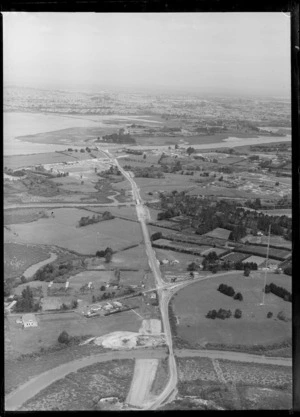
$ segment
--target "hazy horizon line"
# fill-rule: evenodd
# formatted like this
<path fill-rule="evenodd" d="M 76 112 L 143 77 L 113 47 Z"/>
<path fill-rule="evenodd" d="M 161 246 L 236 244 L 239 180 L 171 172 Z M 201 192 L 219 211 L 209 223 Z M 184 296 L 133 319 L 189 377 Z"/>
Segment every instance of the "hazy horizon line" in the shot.
<path fill-rule="evenodd" d="M 3 85 L 3 88 L 20 88 L 36 90 L 71 93 L 78 93 L 92 95 L 90 94 L 113 93 L 121 93 L 134 94 L 136 93 L 154 95 L 158 94 L 165 95 L 185 95 L 198 96 L 202 95 L 219 97 L 224 96 L 232 97 L 275 98 L 281 98 L 287 100 L 291 100 L 291 92 L 285 93 L 287 94 L 277 92 L 271 93 L 264 92 L 262 93 L 245 91 L 243 92 L 230 89 L 214 90 L 212 88 L 202 89 L 201 90 L 190 87 L 181 87 L 177 86 L 175 87 L 159 85 L 148 86 L 132 85 L 108 85 L 94 84 L 82 86 L 81 84 L 74 86 L 68 85 L 63 86 L 51 84 L 33 85 L 31 83 L 25 84 L 24 83 L 20 84 L 15 83 L 13 84 Z"/>

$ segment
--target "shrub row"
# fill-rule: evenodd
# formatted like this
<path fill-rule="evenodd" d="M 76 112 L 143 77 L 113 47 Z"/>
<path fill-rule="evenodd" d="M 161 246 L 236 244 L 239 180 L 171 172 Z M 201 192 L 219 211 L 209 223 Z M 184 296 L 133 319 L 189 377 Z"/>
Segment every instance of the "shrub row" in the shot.
<path fill-rule="evenodd" d="M 223 319 L 223 320 L 231 317 L 232 315 L 232 314 L 231 310 L 227 310 L 220 308 L 217 312 L 215 309 L 208 311 L 208 312 L 206 316 L 208 318 L 214 319 L 217 318 Z M 242 317 L 242 312 L 240 309 L 236 309 L 234 313 L 234 317 L 238 319 Z"/>
<path fill-rule="evenodd" d="M 272 283 L 270 284 L 265 286 L 265 292 L 266 294 L 271 292 L 272 293 L 285 300 L 286 301 L 292 302 L 292 297 L 291 293 L 284 288 L 276 285 L 277 284 Z"/>

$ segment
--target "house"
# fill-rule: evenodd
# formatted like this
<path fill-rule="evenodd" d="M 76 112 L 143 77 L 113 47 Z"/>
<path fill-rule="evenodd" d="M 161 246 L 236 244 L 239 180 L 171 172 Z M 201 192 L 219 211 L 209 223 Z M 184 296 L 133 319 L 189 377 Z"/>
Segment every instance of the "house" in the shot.
<path fill-rule="evenodd" d="M 155 292 L 154 292 L 150 294 L 150 298 L 152 299 L 156 299 L 156 297 L 157 297 Z"/>
<path fill-rule="evenodd" d="M 112 303 L 117 307 L 121 308 L 122 306 L 122 304 L 120 302 L 116 301 Z"/>
<path fill-rule="evenodd" d="M 24 328 L 33 327 L 38 327 L 38 325 L 36 317 L 34 314 L 30 313 L 31 314 L 25 314 L 22 316 L 22 320 L 23 326 Z"/>
<path fill-rule="evenodd" d="M 10 302 L 5 308 L 6 310 L 10 312 L 11 310 L 17 302 L 15 299 L 14 301 Z"/>

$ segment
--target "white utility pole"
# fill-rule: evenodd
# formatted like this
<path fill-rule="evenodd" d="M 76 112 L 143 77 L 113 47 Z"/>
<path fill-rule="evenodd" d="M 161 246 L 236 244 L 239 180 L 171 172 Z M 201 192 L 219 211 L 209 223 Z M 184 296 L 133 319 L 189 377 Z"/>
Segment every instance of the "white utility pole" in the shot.
<path fill-rule="evenodd" d="M 263 293 L 263 303 L 262 301 L 261 305 L 264 305 L 265 297 L 266 277 L 267 279 L 267 269 L 269 254 L 270 237 L 271 228 L 271 224 L 270 223 L 269 228 L 268 242 L 267 251 L 266 259 L 265 272 L 264 282 Z"/>

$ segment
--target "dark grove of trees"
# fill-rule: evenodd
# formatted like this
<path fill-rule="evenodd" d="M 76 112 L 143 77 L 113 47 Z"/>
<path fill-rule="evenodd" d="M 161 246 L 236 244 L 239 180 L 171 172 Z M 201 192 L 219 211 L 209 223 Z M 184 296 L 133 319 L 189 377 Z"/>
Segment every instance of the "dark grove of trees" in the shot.
<path fill-rule="evenodd" d="M 265 286 L 265 292 L 266 294 L 271 292 L 272 293 L 277 296 L 285 300 L 286 301 L 292 302 L 292 294 L 284 288 L 276 285 L 277 284 L 272 283 L 270 284 Z"/>
<path fill-rule="evenodd" d="M 22 312 L 34 312 L 38 311 L 40 307 L 39 302 L 36 302 L 34 298 L 33 293 L 30 287 L 26 285 L 26 287 L 22 292 L 21 296 L 17 298 L 17 302 L 15 306 L 15 310 L 17 313 Z"/>
<path fill-rule="evenodd" d="M 108 246 L 105 250 L 101 250 L 96 252 L 96 257 L 106 257 L 107 254 L 111 253 L 111 255 L 113 254 L 113 250 L 109 247 Z"/>
<path fill-rule="evenodd" d="M 224 294 L 231 297 L 235 295 L 235 292 L 233 288 L 232 287 L 222 283 L 222 284 L 219 285 L 218 290 L 220 292 L 223 294 Z"/>
<path fill-rule="evenodd" d="M 152 234 L 151 237 L 151 241 L 154 241 L 162 238 L 162 233 L 160 232 L 156 232 Z"/>
<path fill-rule="evenodd" d="M 101 221 L 109 220 L 114 219 L 114 217 L 109 211 L 105 211 L 102 215 L 94 215 L 91 217 L 87 216 L 85 217 L 81 217 L 80 221 L 79 219 L 79 227 L 83 227 L 88 225 L 97 223 Z"/>
<path fill-rule="evenodd" d="M 54 264 L 50 264 L 46 265 L 38 270 L 35 274 L 34 276 L 34 280 L 45 281 L 49 282 L 50 281 L 57 277 L 62 276 L 71 270 L 72 270 L 73 266 L 70 262 L 68 262 L 58 265 Z"/>
<path fill-rule="evenodd" d="M 215 202 L 208 198 L 200 199 L 196 196 L 186 195 L 184 191 L 173 193 L 160 193 L 160 206 L 161 212 L 158 213 L 157 220 L 169 219 L 173 217 L 181 215 L 190 217 L 193 221 L 191 226 L 195 229 L 195 233 L 202 235 L 218 227 L 227 229 L 232 231 L 230 240 L 237 241 L 246 235 L 246 229 L 260 230 L 268 234 L 269 224 L 272 227 L 271 232 L 276 235 L 280 235 L 290 240 L 291 238 L 292 222 L 290 218 L 286 216 L 269 216 L 263 213 L 248 210 L 247 207 L 240 207 L 240 203 L 224 200 L 220 200 Z M 260 199 L 254 201 L 255 207 L 260 208 L 261 204 Z"/>
<path fill-rule="evenodd" d="M 220 308 L 217 312 L 215 309 L 213 310 L 208 311 L 207 315 L 205 316 L 208 318 L 214 319 L 216 318 L 223 319 L 223 320 L 231 317 L 232 315 L 232 314 L 231 310 L 227 310 Z"/>

